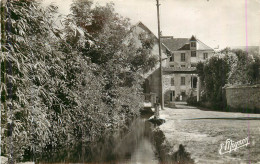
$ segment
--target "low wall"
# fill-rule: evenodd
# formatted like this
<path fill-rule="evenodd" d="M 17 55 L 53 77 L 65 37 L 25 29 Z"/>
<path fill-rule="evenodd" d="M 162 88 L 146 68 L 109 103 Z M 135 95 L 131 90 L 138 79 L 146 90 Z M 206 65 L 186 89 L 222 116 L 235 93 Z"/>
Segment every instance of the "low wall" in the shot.
<path fill-rule="evenodd" d="M 231 86 L 225 87 L 226 93 L 227 105 L 231 107 L 232 108 L 245 109 L 260 109 L 260 85 L 258 84 L 259 85 L 243 86 Z"/>

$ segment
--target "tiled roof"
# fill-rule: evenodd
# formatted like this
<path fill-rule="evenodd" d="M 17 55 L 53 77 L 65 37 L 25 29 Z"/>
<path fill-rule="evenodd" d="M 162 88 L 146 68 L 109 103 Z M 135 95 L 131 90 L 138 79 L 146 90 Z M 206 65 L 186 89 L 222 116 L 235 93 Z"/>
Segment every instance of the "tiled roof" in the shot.
<path fill-rule="evenodd" d="M 213 50 L 213 49 L 202 42 L 198 39 L 193 36 L 190 38 L 176 38 L 169 36 L 166 36 L 162 37 L 162 43 L 172 51 L 185 50 L 190 50 L 190 41 L 196 41 L 197 43 L 197 50 Z"/>
<path fill-rule="evenodd" d="M 130 31 L 132 31 L 134 27 L 138 27 L 137 26 L 148 32 L 150 35 L 158 41 L 158 37 L 145 25 L 144 25 L 140 20 L 137 24 L 131 27 Z M 170 50 L 161 40 L 162 46 L 162 48 L 164 48 L 170 51 Z M 167 58 L 166 56 L 165 58 Z"/>
<path fill-rule="evenodd" d="M 181 48 L 181 47 L 187 43 L 189 43 L 189 38 L 181 38 L 165 37 L 161 37 L 161 39 L 162 43 L 172 51 L 175 51 Z"/>
<path fill-rule="evenodd" d="M 140 27 L 146 31 L 150 34 L 157 39 L 157 36 L 145 25 L 140 21 L 135 25 L 135 26 L 139 26 Z M 133 27 L 134 27 L 134 26 L 133 26 Z"/>
<path fill-rule="evenodd" d="M 186 44 L 182 47 L 179 49 L 177 50 L 190 50 L 190 44 L 188 44 L 190 43 Z"/>

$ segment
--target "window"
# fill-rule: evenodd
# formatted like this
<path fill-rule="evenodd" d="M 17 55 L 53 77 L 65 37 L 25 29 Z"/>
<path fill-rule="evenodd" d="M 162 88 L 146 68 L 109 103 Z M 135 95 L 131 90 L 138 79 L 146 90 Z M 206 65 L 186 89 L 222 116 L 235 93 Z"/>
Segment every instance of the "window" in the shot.
<path fill-rule="evenodd" d="M 185 60 L 185 53 L 181 53 L 181 61 L 184 62 Z"/>
<path fill-rule="evenodd" d="M 209 58 L 208 57 L 208 53 L 203 53 L 204 60 L 205 59 Z"/>
<path fill-rule="evenodd" d="M 175 95 L 175 91 L 171 91 L 170 94 L 170 101 L 174 101 Z"/>
<path fill-rule="evenodd" d="M 171 86 L 174 86 L 174 78 L 171 78 Z"/>
<path fill-rule="evenodd" d="M 191 76 L 191 88 L 197 88 L 197 77 Z"/>
<path fill-rule="evenodd" d="M 191 51 L 191 57 L 196 57 L 196 51 Z"/>
<path fill-rule="evenodd" d="M 191 42 L 191 47 L 196 47 L 196 42 Z"/>
<path fill-rule="evenodd" d="M 170 58 L 170 62 L 174 61 L 174 54 L 171 54 Z"/>
<path fill-rule="evenodd" d="M 181 67 L 185 67 L 185 65 L 181 65 Z"/>
<path fill-rule="evenodd" d="M 181 77 L 181 85 L 185 85 L 185 77 Z"/>

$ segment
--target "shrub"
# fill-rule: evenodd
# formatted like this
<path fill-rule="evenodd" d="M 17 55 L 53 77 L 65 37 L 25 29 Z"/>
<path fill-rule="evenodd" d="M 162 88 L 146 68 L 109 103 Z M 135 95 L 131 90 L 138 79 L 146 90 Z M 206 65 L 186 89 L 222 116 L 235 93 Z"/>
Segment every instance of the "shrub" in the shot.
<path fill-rule="evenodd" d="M 199 63 L 197 67 L 198 73 L 198 74 L 201 78 L 202 82 L 202 88 L 204 91 L 205 101 L 209 101 L 212 105 L 213 108 L 223 108 L 224 106 L 223 102 L 222 89 L 227 82 L 229 70 L 230 70 L 230 67 L 228 63 L 228 58 L 225 56 L 216 55 L 211 58 L 205 63 Z"/>
<path fill-rule="evenodd" d="M 197 102 L 197 97 L 195 96 L 189 96 L 187 99 L 187 104 L 189 105 L 198 106 L 199 104 L 199 102 Z"/>

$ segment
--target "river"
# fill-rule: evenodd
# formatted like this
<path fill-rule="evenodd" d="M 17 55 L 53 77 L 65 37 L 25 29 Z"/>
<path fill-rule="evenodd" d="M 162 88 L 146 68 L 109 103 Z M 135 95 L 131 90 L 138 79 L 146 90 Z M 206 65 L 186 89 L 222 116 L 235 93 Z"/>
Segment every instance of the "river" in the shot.
<path fill-rule="evenodd" d="M 127 154 L 126 152 L 130 153 L 130 155 L 126 156 L 122 159 L 121 159 L 116 163 L 125 164 L 156 164 L 160 163 L 156 155 L 156 151 L 154 145 L 152 144 L 151 127 L 152 126 L 154 126 L 144 118 L 139 118 L 134 121 L 134 122 L 131 127 L 130 133 L 127 134 L 124 139 L 124 142 L 119 144 L 117 150 L 117 152 L 121 152 L 121 154 Z"/>
<path fill-rule="evenodd" d="M 97 164 L 104 164 L 102 163 L 111 164 L 159 164 L 158 154 L 154 146 L 154 137 L 152 131 L 154 127 L 152 123 L 147 120 L 151 115 L 147 116 L 143 116 L 143 115 L 135 119 L 134 119 L 127 131 L 115 138 L 111 141 L 109 140 L 96 146 L 97 148 L 93 150 L 97 153 L 87 162 L 93 162 Z M 69 149 L 65 150 L 65 153 L 61 154 L 57 152 L 52 153 L 48 156 L 42 159 L 40 163 L 44 162 L 53 163 L 87 163 L 85 160 L 88 154 L 85 155 L 81 154 L 81 146 L 77 149 Z M 68 152 L 72 152 L 68 159 L 63 155 Z M 95 150 L 99 150 L 101 151 L 95 151 Z"/>
<path fill-rule="evenodd" d="M 156 156 L 155 158 L 155 154 L 153 146 L 149 140 L 145 139 L 142 140 L 141 140 L 139 145 L 138 146 L 134 151 L 132 154 L 131 159 L 130 159 L 126 161 L 125 160 L 125 164 L 139 164 L 137 163 L 144 164 L 158 164 L 159 161 L 158 160 Z"/>

